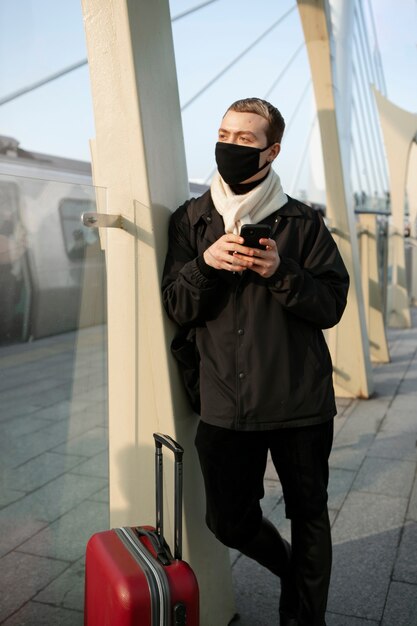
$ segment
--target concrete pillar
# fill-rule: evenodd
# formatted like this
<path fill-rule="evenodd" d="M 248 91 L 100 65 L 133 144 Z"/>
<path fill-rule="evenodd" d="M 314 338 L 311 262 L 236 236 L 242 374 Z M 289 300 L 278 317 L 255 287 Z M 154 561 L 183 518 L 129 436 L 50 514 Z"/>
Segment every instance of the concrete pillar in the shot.
<path fill-rule="evenodd" d="M 384 321 L 383 301 L 381 289 L 382 288 L 379 274 L 377 245 L 378 247 L 378 231 L 377 216 L 374 214 L 360 214 L 360 232 L 359 232 L 361 271 L 365 314 L 369 339 L 370 353 L 372 361 L 382 363 L 386 363 L 390 361 L 389 351 Z"/>
<path fill-rule="evenodd" d="M 82 0 L 90 70 L 96 132 L 93 148 L 94 183 L 107 188 L 107 213 L 122 214 L 125 229 L 105 229 L 105 247 L 108 283 L 110 521 L 112 526 L 153 523 L 155 518 L 153 432 L 162 431 L 174 437 L 184 446 L 184 556 L 194 569 L 200 584 L 201 626 L 228 623 L 235 613 L 228 551 L 216 541 L 206 528 L 204 520 L 204 490 L 193 441 L 198 420 L 188 407 L 169 348 L 174 329 L 163 312 L 160 295 L 160 279 L 167 243 L 167 226 L 170 212 L 189 196 L 168 0 Z M 173 532 L 172 461 L 166 453 L 166 537 L 171 545 Z"/>
<path fill-rule="evenodd" d="M 417 133 L 417 114 L 410 113 L 393 104 L 374 88 L 374 93 L 377 103 L 386 151 L 390 181 L 391 208 L 392 218 L 390 228 L 389 255 L 388 261 L 389 269 L 389 281 L 387 297 L 387 321 L 389 326 L 404 328 L 411 326 L 410 306 L 410 299 L 407 284 L 404 241 L 404 214 L 405 192 L 410 150 Z"/>
<path fill-rule="evenodd" d="M 417 143 L 413 143 L 411 148 L 408 172 L 407 191 L 409 207 L 410 234 L 411 256 L 411 301 L 414 306 L 417 305 Z"/>
<path fill-rule="evenodd" d="M 372 372 L 360 275 L 358 242 L 351 195 L 348 191 L 349 187 L 349 172 L 345 172 L 339 138 L 335 97 L 335 85 L 333 75 L 330 25 L 328 21 L 328 0 L 298 0 L 298 7 L 308 52 L 314 89 L 322 142 L 326 187 L 326 197 L 327 213 L 333 233 L 350 275 L 351 284 L 347 307 L 340 325 L 328 332 L 328 340 L 334 364 L 334 378 L 336 393 L 340 396 L 369 397 L 373 390 Z"/>

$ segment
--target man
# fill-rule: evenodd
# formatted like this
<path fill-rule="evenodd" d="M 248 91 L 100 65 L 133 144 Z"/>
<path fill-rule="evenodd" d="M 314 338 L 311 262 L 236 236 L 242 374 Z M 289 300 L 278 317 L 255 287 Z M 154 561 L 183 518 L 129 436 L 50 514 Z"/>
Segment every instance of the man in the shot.
<path fill-rule="evenodd" d="M 336 246 L 319 213 L 284 194 L 278 175 L 270 168 L 279 153 L 285 123 L 279 111 L 269 103 L 253 97 L 233 103 L 222 119 L 215 151 L 218 170 L 207 193 L 182 205 L 170 219 L 169 246 L 162 285 L 164 305 L 170 317 L 184 329 L 195 328 L 200 362 L 201 419 L 195 439 L 205 483 L 208 526 L 223 544 L 239 549 L 281 578 L 280 626 L 324 626 L 331 565 L 331 540 L 327 504 L 328 462 L 333 436 L 333 418 L 336 413 L 330 356 L 321 329 L 331 327 L 339 321 L 345 308 L 349 278 Z M 291 520 L 291 547 L 262 515 L 261 505 L 268 449 L 282 485 L 286 514 Z M 240 234 L 241 225 L 261 223 L 271 225 L 270 237 L 260 239 L 261 249 L 246 246 Z"/>

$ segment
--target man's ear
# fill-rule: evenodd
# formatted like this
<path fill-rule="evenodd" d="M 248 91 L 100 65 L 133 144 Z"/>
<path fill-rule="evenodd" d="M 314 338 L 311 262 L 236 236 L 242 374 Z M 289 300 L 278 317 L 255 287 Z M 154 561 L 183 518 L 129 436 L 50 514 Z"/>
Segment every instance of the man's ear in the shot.
<path fill-rule="evenodd" d="M 281 144 L 277 142 L 271 146 L 269 155 L 268 156 L 268 161 L 271 162 L 277 157 L 280 152 L 281 148 Z"/>

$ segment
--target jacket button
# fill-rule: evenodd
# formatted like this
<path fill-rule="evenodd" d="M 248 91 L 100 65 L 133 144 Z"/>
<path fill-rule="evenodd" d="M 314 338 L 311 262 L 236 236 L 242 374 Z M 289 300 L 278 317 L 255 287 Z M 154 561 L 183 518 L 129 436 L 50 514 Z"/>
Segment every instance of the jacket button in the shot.
<path fill-rule="evenodd" d="M 239 379 L 243 379 L 245 378 L 245 374 L 244 372 L 240 372 L 239 375 Z"/>
<path fill-rule="evenodd" d="M 207 223 L 209 223 L 209 225 L 212 221 L 212 220 L 211 216 L 207 216 L 206 219 Z"/>
<path fill-rule="evenodd" d="M 244 334 L 244 329 L 238 329 L 237 334 L 241 336 Z"/>

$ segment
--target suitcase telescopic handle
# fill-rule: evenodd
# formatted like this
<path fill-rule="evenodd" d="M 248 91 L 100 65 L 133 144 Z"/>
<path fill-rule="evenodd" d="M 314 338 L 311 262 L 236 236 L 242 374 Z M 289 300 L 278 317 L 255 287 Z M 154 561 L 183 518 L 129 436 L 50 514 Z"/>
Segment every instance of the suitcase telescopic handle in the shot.
<path fill-rule="evenodd" d="M 174 559 L 182 559 L 182 508 L 183 486 L 183 464 L 182 460 L 184 451 L 182 447 L 169 436 L 159 433 L 154 433 L 155 447 L 155 463 L 156 485 L 156 530 L 162 541 L 164 540 L 163 519 L 163 459 L 162 448 L 165 446 L 174 453 L 175 465 L 174 504 Z"/>

